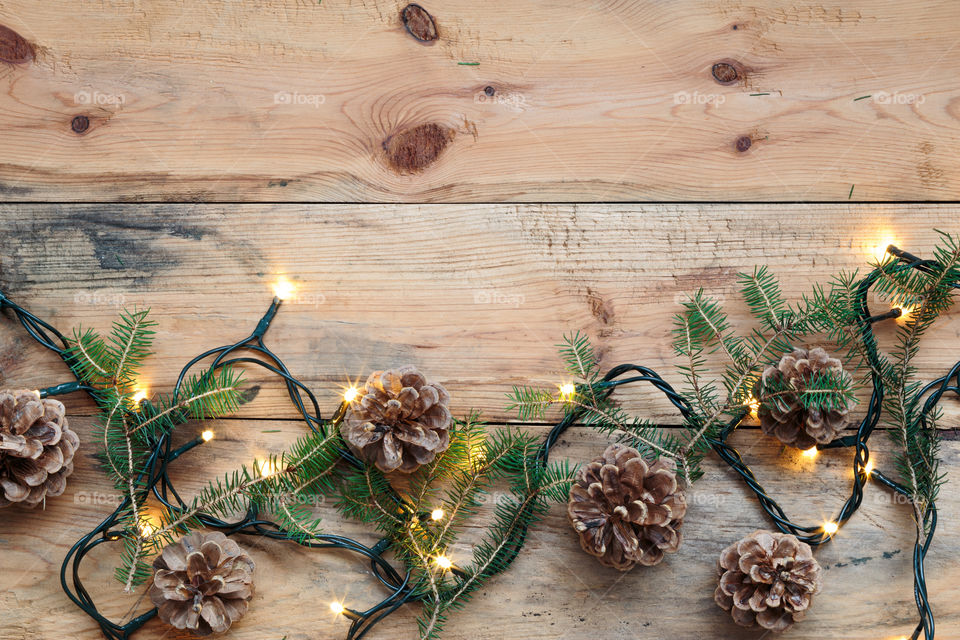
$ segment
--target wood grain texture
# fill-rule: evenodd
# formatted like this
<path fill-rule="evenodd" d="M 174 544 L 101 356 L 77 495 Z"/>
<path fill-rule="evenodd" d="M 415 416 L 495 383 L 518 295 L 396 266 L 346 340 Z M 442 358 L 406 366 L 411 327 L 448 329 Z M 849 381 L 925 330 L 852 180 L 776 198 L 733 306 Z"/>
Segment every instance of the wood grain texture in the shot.
<path fill-rule="evenodd" d="M 960 91 L 954 79 L 960 60 L 960 3 L 878 0 L 829 4 L 742 0 L 527 2 L 451 0 L 424 4 L 436 20 L 438 40 L 419 42 L 401 23 L 402 2 L 274 0 L 205 2 L 104 0 L 5 1 L 0 8 L 0 116 L 0 198 L 21 201 L 237 200 L 242 201 L 425 201 L 862 200 L 956 200 L 960 183 Z M 731 64 L 717 76 L 711 72 L 717 63 Z"/>
<path fill-rule="evenodd" d="M 676 386 L 681 383 L 670 344 L 673 316 L 685 294 L 701 287 L 724 300 L 734 320 L 748 329 L 746 309 L 737 296 L 737 273 L 764 263 L 781 276 L 785 294 L 794 299 L 839 271 L 865 266 L 874 246 L 894 241 L 920 255 L 927 255 L 936 241 L 933 227 L 960 232 L 952 206 L 732 206 L 618 205 L 240 206 L 150 205 L 58 207 L 35 205 L 0 208 L 0 289 L 66 331 L 78 325 L 106 330 L 122 306 L 149 306 L 160 325 L 154 356 L 144 369 L 144 382 L 155 391 L 168 390 L 188 357 L 248 335 L 272 299 L 271 283 L 282 274 L 298 285 L 295 298 L 284 304 L 267 338 L 293 371 L 334 408 L 332 393 L 376 369 L 412 363 L 447 385 L 464 411 L 476 408 L 495 421 L 516 417 L 504 411 L 506 393 L 513 384 L 553 385 L 561 382 L 562 368 L 555 345 L 570 331 L 583 330 L 593 338 L 604 368 L 627 362 L 652 366 Z M 62 363 L 32 344 L 17 325 L 3 321 L 0 325 L 0 384 L 42 387 L 64 380 Z M 955 312 L 941 319 L 927 338 L 917 363 L 925 380 L 941 376 L 959 358 L 960 315 Z M 261 388 L 257 400 L 240 411 L 246 417 L 294 417 L 282 389 L 254 369 L 246 377 Z M 640 414 L 670 423 L 678 419 L 671 406 L 653 391 L 635 389 L 620 396 Z M 892 345 L 894 321 L 878 329 L 885 344 Z M 958 403 L 945 403 L 949 415 L 960 415 Z M 877 312 L 890 307 L 872 299 Z M 70 408 L 89 412 L 89 404 Z"/>
<path fill-rule="evenodd" d="M 536 527 L 511 570 L 493 580 L 462 610 L 452 615 L 443 638 L 450 640 L 514 638 L 560 639 L 593 638 L 632 640 L 719 638 L 754 640 L 761 634 L 740 629 L 713 602 L 716 558 L 726 545 L 768 524 L 739 482 L 711 456 L 705 465 L 706 476 L 693 487 L 681 550 L 657 567 L 622 574 L 602 566 L 582 552 L 561 506 L 554 506 L 546 520 Z M 65 637 L 93 640 L 99 636 L 95 625 L 68 601 L 56 585 L 60 562 L 70 545 L 105 516 L 116 493 L 91 457 L 89 420 L 72 420 L 86 446 L 64 495 L 48 503 L 45 511 L 6 509 L 0 519 L 0 532 L 5 590 L 0 598 L 0 639 L 31 640 Z M 861 509 L 833 542 L 817 550 L 816 557 L 825 568 L 824 585 L 806 621 L 783 636 L 787 639 L 830 638 L 869 640 L 907 635 L 915 624 L 910 561 L 913 529 L 908 505 L 896 504 L 883 488 L 870 483 Z M 340 552 L 308 552 L 293 545 L 254 538 L 240 538 L 257 562 L 257 591 L 247 616 L 228 633 L 235 640 L 338 638 L 346 632 L 345 622 L 332 616 L 325 604 L 335 598 L 360 608 L 383 597 L 364 563 Z M 764 483 L 789 506 L 790 516 L 816 524 L 839 508 L 851 483 L 850 452 L 826 451 L 816 463 L 802 462 L 751 429 L 734 437 Z M 269 451 L 279 452 L 301 432 L 301 426 L 288 421 L 221 420 L 212 425 L 217 439 L 193 451 L 171 468 L 178 487 L 191 496 L 205 481 Z M 941 499 L 939 531 L 927 559 L 927 580 L 938 622 L 938 638 L 960 638 L 960 588 L 955 579 L 960 499 L 955 491 L 945 490 Z M 148 607 L 112 579 L 115 552 L 102 545 L 84 565 L 83 579 L 106 614 L 119 617 Z M 559 441 L 553 457 L 579 462 L 595 457 L 604 445 L 600 435 L 577 427 Z M 414 638 L 418 607 L 409 605 L 379 627 L 371 638 Z M 329 529 L 373 544 L 375 533 L 342 521 L 328 504 L 317 509 Z M 450 556 L 469 557 L 471 544 L 483 532 L 476 526 L 468 528 Z M 143 629 L 140 638 L 183 638 L 154 620 Z M 883 434 L 876 434 L 873 448 L 880 468 L 889 467 L 889 447 Z M 960 466 L 960 444 L 951 440 L 944 445 L 945 462 L 951 473 Z M 200 426 L 185 426 L 182 439 L 198 434 Z M 483 523 L 488 512 L 484 507 L 477 522 Z"/>

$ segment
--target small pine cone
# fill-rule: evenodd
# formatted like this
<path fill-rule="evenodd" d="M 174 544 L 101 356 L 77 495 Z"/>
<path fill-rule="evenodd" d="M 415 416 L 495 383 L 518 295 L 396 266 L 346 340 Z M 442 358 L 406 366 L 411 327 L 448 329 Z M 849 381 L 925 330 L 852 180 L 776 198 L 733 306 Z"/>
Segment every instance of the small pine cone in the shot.
<path fill-rule="evenodd" d="M 63 404 L 53 399 L 40 399 L 36 392 L 25 390 L 0 390 L 0 508 L 16 503 L 32 508 L 49 497 L 60 496 L 66 488 L 66 478 L 73 472 L 73 456 L 81 443 L 75 432 L 69 429 Z"/>
<path fill-rule="evenodd" d="M 207 534 L 195 532 L 164 548 L 153 562 L 154 576 L 149 591 L 150 600 L 157 606 L 160 619 L 178 629 L 186 629 L 199 636 L 225 632 L 246 613 L 249 601 L 253 595 L 252 575 L 255 565 L 250 556 L 220 531 Z"/>
<path fill-rule="evenodd" d="M 812 555 L 811 547 L 789 534 L 759 530 L 728 547 L 721 553 L 718 563 L 719 584 L 715 592 L 715 600 L 719 606 L 730 612 L 736 624 L 747 627 L 756 625 L 774 632 L 781 632 L 804 618 L 815 594 L 821 590 L 821 566 Z"/>
<path fill-rule="evenodd" d="M 351 403 L 341 426 L 341 434 L 350 448 L 358 457 L 375 464 L 381 471 L 410 473 L 422 465 L 432 462 L 438 454 L 446 450 L 450 443 L 449 430 L 453 419 L 448 408 L 449 396 L 445 389 L 437 383 L 429 383 L 412 365 L 395 370 L 378 371 L 371 374 L 366 382 L 364 395 Z"/>
<path fill-rule="evenodd" d="M 776 437 L 785 444 L 802 449 L 806 449 L 831 442 L 849 422 L 849 405 L 828 411 L 808 410 L 801 406 L 795 394 L 785 393 L 762 403 L 758 412 L 763 432 Z M 791 353 L 784 355 L 776 366 L 769 366 L 764 370 L 761 380 L 761 396 L 765 395 L 765 389 L 769 387 L 778 390 L 786 387 L 800 391 L 804 389 L 807 382 L 817 375 L 832 371 L 847 379 L 851 378 L 849 372 L 844 371 L 840 360 L 832 357 L 822 348 L 817 347 L 810 350 L 798 348 Z"/>
<path fill-rule="evenodd" d="M 601 564 L 625 571 L 637 564 L 652 566 L 662 561 L 665 553 L 677 552 L 682 540 L 681 527 L 686 509 L 685 493 L 679 485 L 674 465 L 663 458 L 649 464 L 636 449 L 615 443 L 607 447 L 602 456 L 580 469 L 571 488 L 567 509 L 570 522 L 578 533 L 583 550 L 598 558 Z"/>

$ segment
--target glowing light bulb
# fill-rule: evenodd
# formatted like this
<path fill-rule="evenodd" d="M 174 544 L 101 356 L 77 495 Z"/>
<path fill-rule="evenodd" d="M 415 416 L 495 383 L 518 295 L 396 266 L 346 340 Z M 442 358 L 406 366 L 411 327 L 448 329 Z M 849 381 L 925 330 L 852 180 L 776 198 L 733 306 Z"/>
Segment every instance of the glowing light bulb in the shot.
<path fill-rule="evenodd" d="M 342 603 L 336 601 L 330 602 L 330 608 L 333 613 L 339 615 L 344 614 L 345 608 Z"/>
<path fill-rule="evenodd" d="M 755 420 L 759 418 L 758 414 L 760 406 L 760 401 L 752 397 L 751 397 L 748 403 L 748 407 L 750 408 L 750 416 Z"/>
<path fill-rule="evenodd" d="M 839 529 L 838 523 L 831 521 L 826 521 L 823 525 L 823 530 L 827 535 L 831 536 L 837 533 Z"/>
<path fill-rule="evenodd" d="M 816 446 L 807 449 L 802 451 L 803 456 L 809 459 L 815 459 L 819 452 Z"/>
<path fill-rule="evenodd" d="M 894 308 L 901 310 L 900 311 L 900 315 L 897 319 L 898 322 L 904 322 L 908 320 L 912 314 L 917 308 L 913 306 L 898 306 Z"/>
<path fill-rule="evenodd" d="M 445 515 L 445 511 L 441 508 L 437 508 L 432 511 L 431 516 L 431 520 L 438 521 L 443 519 Z"/>
<path fill-rule="evenodd" d="M 253 466 L 255 474 L 264 477 L 268 477 L 277 473 L 277 469 L 274 463 L 271 460 L 255 459 Z"/>
<path fill-rule="evenodd" d="M 576 392 L 576 388 L 574 384 L 570 383 L 565 383 L 560 386 L 560 393 L 562 398 L 567 399 L 571 398 Z"/>
<path fill-rule="evenodd" d="M 359 391 L 356 387 L 352 386 L 345 390 L 343 394 L 343 398 L 345 402 L 350 403 L 354 401 L 360 395 Z"/>
<path fill-rule="evenodd" d="M 206 430 L 202 432 L 201 436 L 203 440 L 203 441 L 207 442 L 213 439 L 215 433 L 211 430 Z"/>
<path fill-rule="evenodd" d="M 274 296 L 282 301 L 290 299 L 294 295 L 296 288 L 294 284 L 282 276 L 273 285 Z"/>
<path fill-rule="evenodd" d="M 452 561 L 444 555 L 442 555 L 437 557 L 435 561 L 438 567 L 439 567 L 443 570 L 449 570 L 453 565 Z"/>
<path fill-rule="evenodd" d="M 146 538 L 151 536 L 156 530 L 154 526 L 153 526 L 144 518 L 139 521 L 137 526 L 140 533 L 141 537 Z"/>
<path fill-rule="evenodd" d="M 871 475 L 875 467 L 874 466 L 874 462 L 872 459 L 868 459 L 865 466 L 864 471 L 867 476 Z"/>
<path fill-rule="evenodd" d="M 147 390 L 143 389 L 137 389 L 134 394 L 132 399 L 135 405 L 139 405 L 142 402 L 147 399 L 148 394 Z"/>
<path fill-rule="evenodd" d="M 895 239 L 889 233 L 884 233 L 877 245 L 874 246 L 871 251 L 873 256 L 877 262 L 883 262 L 887 255 L 887 249 L 892 244 L 896 245 L 897 243 Z"/>

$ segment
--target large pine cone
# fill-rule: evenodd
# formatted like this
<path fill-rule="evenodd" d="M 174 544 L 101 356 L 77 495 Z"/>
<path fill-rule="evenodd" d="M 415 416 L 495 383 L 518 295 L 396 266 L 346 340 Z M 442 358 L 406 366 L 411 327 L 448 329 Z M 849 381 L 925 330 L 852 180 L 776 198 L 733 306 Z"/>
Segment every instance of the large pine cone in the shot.
<path fill-rule="evenodd" d="M 437 383 L 429 383 L 412 365 L 395 370 L 378 371 L 371 374 L 366 382 L 364 395 L 351 403 L 341 426 L 341 434 L 350 448 L 359 457 L 374 464 L 384 472 L 398 471 L 408 473 L 434 460 L 437 454 L 446 450 L 450 443 L 449 430 L 453 419 L 448 408 L 449 396 L 445 389 Z"/>
<path fill-rule="evenodd" d="M 256 565 L 246 552 L 220 532 L 206 534 L 195 532 L 164 548 L 153 562 L 155 572 L 149 594 L 151 601 L 157 606 L 160 619 L 178 629 L 186 629 L 199 636 L 224 632 L 245 614 L 253 594 L 252 573 Z"/>
<path fill-rule="evenodd" d="M 812 555 L 811 546 L 788 534 L 759 530 L 728 547 L 722 552 L 718 562 L 719 585 L 715 592 L 715 600 L 719 606 L 729 611 L 737 624 L 748 627 L 756 625 L 775 632 L 782 632 L 804 617 L 814 595 L 821 590 L 821 567 Z"/>
<path fill-rule="evenodd" d="M 850 405 L 827 411 L 806 409 L 800 405 L 795 394 L 786 393 L 761 403 L 758 413 L 763 433 L 777 437 L 784 444 L 807 450 L 816 445 L 830 443 L 848 423 Z M 768 366 L 762 373 L 760 396 L 787 388 L 802 392 L 808 381 L 831 370 L 849 381 L 851 375 L 843 369 L 840 360 L 832 357 L 822 348 L 817 347 L 810 350 L 798 348 L 791 353 L 784 355 L 776 366 Z"/>
<path fill-rule="evenodd" d="M 662 562 L 665 553 L 675 553 L 682 542 L 681 527 L 686 508 L 685 493 L 679 485 L 674 466 L 663 458 L 649 464 L 634 448 L 614 443 L 605 450 L 602 456 L 579 470 L 569 496 L 568 516 L 579 537 L 582 548 L 588 553 L 597 557 L 603 565 L 626 571 L 638 563 L 647 567 Z"/>
<path fill-rule="evenodd" d="M 66 487 L 66 478 L 73 472 L 73 457 L 80 444 L 77 434 L 69 429 L 63 404 L 53 399 L 41 399 L 36 392 L 27 390 L 0 390 L 0 508 L 16 503 L 33 507 L 50 497 L 62 495 Z"/>

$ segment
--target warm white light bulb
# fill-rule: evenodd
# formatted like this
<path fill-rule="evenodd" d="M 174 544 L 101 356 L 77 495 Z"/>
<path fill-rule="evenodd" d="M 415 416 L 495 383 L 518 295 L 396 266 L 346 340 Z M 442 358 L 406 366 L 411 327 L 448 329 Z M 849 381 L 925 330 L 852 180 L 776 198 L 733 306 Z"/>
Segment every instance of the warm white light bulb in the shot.
<path fill-rule="evenodd" d="M 211 430 L 206 430 L 202 432 L 201 436 L 203 440 L 203 441 L 207 442 L 213 439 L 215 433 Z"/>
<path fill-rule="evenodd" d="M 295 292 L 295 285 L 285 278 L 281 277 L 273 285 L 274 296 L 282 301 L 290 299 Z"/>
<path fill-rule="evenodd" d="M 277 471 L 275 465 L 268 460 L 256 459 L 253 465 L 255 474 L 266 477 L 274 475 Z"/>
<path fill-rule="evenodd" d="M 138 404 L 147 399 L 148 392 L 144 389 L 137 389 L 133 396 L 133 400 L 134 404 Z"/>
<path fill-rule="evenodd" d="M 446 570 L 450 569 L 453 565 L 452 561 L 448 557 L 441 555 L 436 558 L 436 563 L 441 569 Z"/>
<path fill-rule="evenodd" d="M 864 471 L 867 476 L 871 475 L 875 467 L 873 459 L 868 459 L 865 466 Z"/>
<path fill-rule="evenodd" d="M 138 528 L 140 532 L 141 536 L 145 538 L 151 536 L 155 532 L 155 528 L 145 519 L 138 522 Z"/>
<path fill-rule="evenodd" d="M 346 610 L 342 603 L 336 601 L 330 602 L 330 608 L 333 613 L 339 615 L 341 614 Z"/>
<path fill-rule="evenodd" d="M 839 529 L 838 523 L 832 521 L 828 521 L 823 524 L 823 530 L 826 534 L 831 536 L 835 534 Z"/>
<path fill-rule="evenodd" d="M 442 508 L 437 508 L 432 511 L 431 516 L 432 520 L 437 521 L 444 519 L 445 513 Z"/>
<path fill-rule="evenodd" d="M 560 386 L 560 392 L 562 397 L 566 398 L 570 398 L 575 394 L 576 388 L 574 384 L 570 383 L 566 383 Z"/>
<path fill-rule="evenodd" d="M 895 240 L 891 235 L 885 234 L 880 240 L 872 249 L 873 256 L 878 263 L 882 263 L 886 257 L 888 252 L 886 251 L 891 244 L 896 244 Z"/>
<path fill-rule="evenodd" d="M 816 446 L 803 450 L 802 455 L 809 459 L 815 459 L 819 452 Z"/>
<path fill-rule="evenodd" d="M 345 390 L 343 396 L 344 402 L 350 403 L 357 399 L 359 395 L 359 390 L 355 387 L 352 386 Z"/>

